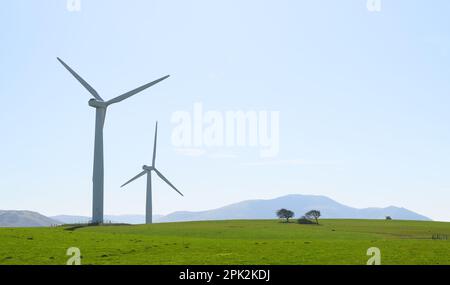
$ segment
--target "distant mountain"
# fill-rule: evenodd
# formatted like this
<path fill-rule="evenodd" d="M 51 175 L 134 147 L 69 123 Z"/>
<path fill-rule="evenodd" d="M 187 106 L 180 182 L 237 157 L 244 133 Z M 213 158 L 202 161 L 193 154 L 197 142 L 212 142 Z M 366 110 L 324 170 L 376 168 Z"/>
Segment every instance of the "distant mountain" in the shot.
<path fill-rule="evenodd" d="M 0 210 L 0 227 L 46 227 L 58 224 L 60 223 L 57 221 L 42 215 L 36 212 L 28 211 L 22 211 L 14 210 L 8 211 L 4 210 Z"/>
<path fill-rule="evenodd" d="M 404 208 L 395 207 L 393 206 L 385 208 L 371 208 L 359 209 L 346 206 L 324 196 L 306 195 L 289 195 L 281 197 L 267 200 L 250 200 L 237 203 L 216 209 L 206 211 L 192 212 L 185 211 L 175 212 L 159 219 L 158 222 L 198 221 L 203 220 L 253 219 L 271 219 L 275 218 L 275 213 L 278 209 L 285 208 L 294 211 L 298 218 L 308 211 L 314 209 L 321 211 L 322 218 L 337 218 L 360 219 L 383 219 L 387 216 L 391 216 L 393 219 L 406 220 L 430 220 L 429 218 L 416 213 Z"/>
<path fill-rule="evenodd" d="M 398 220 L 432 220 L 427 217 L 416 213 L 407 209 L 392 206 L 384 208 L 367 208 L 359 209 L 350 207 L 339 203 L 325 196 L 305 195 L 288 195 L 279 198 L 264 200 L 248 200 L 207 211 L 191 212 L 185 211 L 175 212 L 165 216 L 158 215 L 154 215 L 154 222 L 170 222 L 191 221 L 214 220 L 247 219 L 272 219 L 276 218 L 275 213 L 278 209 L 285 208 L 294 211 L 296 217 L 299 217 L 308 211 L 313 209 L 321 211 L 322 218 L 373 219 L 384 219 L 387 215 Z M 62 215 L 50 217 L 46 217 L 38 213 L 29 211 L 4 211 L 0 210 L 0 227 L 31 227 L 48 226 L 60 224 L 87 223 L 91 217 L 83 216 L 78 216 Z M 145 215 L 105 215 L 104 222 L 136 224 L 145 224 Z"/>
<path fill-rule="evenodd" d="M 60 215 L 56 216 L 50 216 L 50 218 L 56 220 L 61 224 L 68 224 L 87 223 L 90 219 L 91 218 L 84 216 L 79 216 L 73 215 L 75 216 L 67 215 Z"/>
<path fill-rule="evenodd" d="M 106 223 L 107 222 L 117 223 L 138 224 L 145 224 L 145 215 L 105 215 L 104 219 Z M 49 217 L 58 221 L 62 224 L 68 224 L 85 223 L 89 222 L 91 218 L 86 216 L 79 216 L 63 215 L 54 216 Z M 153 215 L 153 219 L 156 223 L 162 216 L 160 215 Z"/>

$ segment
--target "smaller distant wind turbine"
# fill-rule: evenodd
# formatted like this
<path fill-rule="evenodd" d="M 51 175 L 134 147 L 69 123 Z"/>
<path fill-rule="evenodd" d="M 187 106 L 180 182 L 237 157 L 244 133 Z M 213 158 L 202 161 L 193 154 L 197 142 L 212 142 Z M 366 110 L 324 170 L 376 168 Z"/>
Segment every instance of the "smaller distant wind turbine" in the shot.
<path fill-rule="evenodd" d="M 128 184 L 146 174 L 147 174 L 147 181 L 146 204 L 146 224 L 152 224 L 152 191 L 151 172 L 153 171 L 165 182 L 172 188 L 182 196 L 184 196 L 175 186 L 156 169 L 155 165 L 156 153 L 157 133 L 158 123 L 156 122 L 155 130 L 154 145 L 153 151 L 152 166 L 143 165 L 143 171 L 137 175 L 121 186 L 122 187 Z"/>

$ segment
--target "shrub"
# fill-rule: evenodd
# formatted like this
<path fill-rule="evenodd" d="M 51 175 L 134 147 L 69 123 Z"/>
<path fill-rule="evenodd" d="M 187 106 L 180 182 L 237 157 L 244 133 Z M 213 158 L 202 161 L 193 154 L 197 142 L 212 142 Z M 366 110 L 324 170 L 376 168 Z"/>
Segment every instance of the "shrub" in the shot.
<path fill-rule="evenodd" d="M 303 216 L 297 220 L 297 223 L 300 224 L 315 224 L 315 222 L 310 220 L 304 216 Z"/>

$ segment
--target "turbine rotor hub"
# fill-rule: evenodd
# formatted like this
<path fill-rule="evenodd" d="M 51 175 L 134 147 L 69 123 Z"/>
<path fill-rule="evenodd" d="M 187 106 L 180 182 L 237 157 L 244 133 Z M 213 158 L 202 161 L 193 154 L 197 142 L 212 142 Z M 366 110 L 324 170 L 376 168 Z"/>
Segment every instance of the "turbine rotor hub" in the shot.
<path fill-rule="evenodd" d="M 153 167 L 145 165 L 141 168 L 143 168 L 143 170 L 149 171 L 153 170 Z"/>
<path fill-rule="evenodd" d="M 88 105 L 95 108 L 106 108 L 107 106 L 106 102 L 100 101 L 95 99 L 91 99 L 88 101 Z"/>

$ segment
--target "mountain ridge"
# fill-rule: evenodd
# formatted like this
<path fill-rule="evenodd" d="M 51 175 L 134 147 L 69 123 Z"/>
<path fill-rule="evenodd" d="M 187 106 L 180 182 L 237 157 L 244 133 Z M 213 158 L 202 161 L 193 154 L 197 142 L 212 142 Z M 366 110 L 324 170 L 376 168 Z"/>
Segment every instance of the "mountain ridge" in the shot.
<path fill-rule="evenodd" d="M 314 209 L 321 211 L 323 218 L 378 219 L 383 219 L 387 216 L 391 216 L 395 219 L 416 220 L 432 220 L 429 218 L 419 214 L 405 208 L 393 206 L 382 208 L 377 207 L 363 208 L 353 208 L 340 203 L 326 196 L 320 195 L 312 195 L 291 194 L 271 199 L 264 199 L 246 200 L 210 210 L 200 211 L 177 211 L 162 217 L 158 222 L 193 221 L 197 220 L 248 219 L 270 219 L 275 218 L 275 211 L 281 208 L 286 208 L 294 211 L 296 217 L 300 217 L 309 210 Z"/>
<path fill-rule="evenodd" d="M 53 226 L 59 224 L 59 222 L 55 220 L 45 216 L 37 212 L 24 210 L 0 210 L 0 227 L 46 227 Z"/>
<path fill-rule="evenodd" d="M 294 211 L 296 219 L 308 211 L 314 209 L 322 212 L 322 218 L 339 219 L 385 219 L 386 216 L 390 216 L 394 219 L 405 220 L 431 220 L 430 218 L 402 207 L 390 206 L 382 208 L 378 207 L 358 208 L 354 208 L 340 203 L 326 196 L 318 195 L 289 194 L 271 199 L 260 199 L 246 200 L 239 202 L 226 205 L 218 208 L 201 211 L 177 211 L 164 216 L 158 215 L 153 216 L 155 223 L 166 222 L 201 221 L 216 220 L 255 219 L 272 219 L 276 218 L 275 212 L 282 207 Z M 50 226 L 58 224 L 87 223 L 91 217 L 81 216 L 62 215 L 46 217 L 36 212 L 28 211 L 0 211 L 0 227 L 23 227 Z M 105 221 L 115 223 L 141 224 L 145 223 L 145 215 L 105 215 Z"/>

